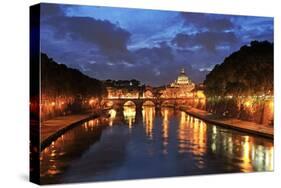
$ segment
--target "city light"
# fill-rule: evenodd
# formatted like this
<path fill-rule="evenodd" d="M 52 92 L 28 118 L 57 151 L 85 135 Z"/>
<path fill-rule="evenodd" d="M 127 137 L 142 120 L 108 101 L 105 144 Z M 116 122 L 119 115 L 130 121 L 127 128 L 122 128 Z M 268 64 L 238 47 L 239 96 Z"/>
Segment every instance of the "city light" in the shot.
<path fill-rule="evenodd" d="M 246 107 L 250 107 L 252 103 L 249 101 L 247 101 L 244 103 Z"/>
<path fill-rule="evenodd" d="M 96 100 L 92 99 L 90 101 L 89 99 L 89 104 L 92 105 L 93 105 L 95 101 Z"/>

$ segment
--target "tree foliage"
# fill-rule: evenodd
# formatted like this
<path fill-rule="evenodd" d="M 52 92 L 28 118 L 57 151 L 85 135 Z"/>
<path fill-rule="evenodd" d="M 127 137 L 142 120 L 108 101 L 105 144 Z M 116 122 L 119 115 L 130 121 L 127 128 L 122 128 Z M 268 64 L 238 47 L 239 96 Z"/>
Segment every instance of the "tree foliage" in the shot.
<path fill-rule="evenodd" d="M 235 52 L 228 57 L 225 58 L 223 63 L 215 66 L 213 70 L 207 75 L 204 82 L 205 86 L 205 92 L 207 96 L 224 96 L 228 95 L 237 96 L 264 95 L 262 94 L 273 95 L 273 43 L 266 41 L 260 42 L 256 41 L 252 41 L 249 46 L 242 46 L 239 51 Z"/>
<path fill-rule="evenodd" d="M 101 97 L 106 94 L 106 89 L 102 82 L 96 79 L 87 76 L 83 74 L 79 71 L 75 69 L 69 68 L 63 64 L 59 64 L 54 61 L 45 54 L 41 53 L 41 81 L 42 93 L 49 96 L 61 96 L 59 95 L 68 96 L 82 96 Z"/>

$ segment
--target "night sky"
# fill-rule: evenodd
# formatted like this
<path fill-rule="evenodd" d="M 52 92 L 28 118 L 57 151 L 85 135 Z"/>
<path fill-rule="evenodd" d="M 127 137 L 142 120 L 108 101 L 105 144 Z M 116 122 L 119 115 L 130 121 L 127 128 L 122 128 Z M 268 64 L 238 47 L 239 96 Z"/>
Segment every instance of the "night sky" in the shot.
<path fill-rule="evenodd" d="M 211 70 L 216 64 L 222 63 L 225 57 L 229 56 L 232 52 L 236 51 L 243 45 L 248 44 L 253 40 L 267 40 L 273 43 L 273 18 L 265 17 L 239 16 L 212 14 L 190 13 L 185 12 L 163 11 L 136 9 L 112 8 L 89 6 L 42 4 L 41 15 L 41 51 L 46 54 L 57 62 L 65 64 L 69 67 L 76 68 L 85 74 L 91 77 L 103 80 L 108 79 L 135 79 L 139 80 L 143 83 L 157 86 L 169 83 L 175 79 L 179 73 L 180 68 L 185 68 L 187 74 L 194 82 L 198 83 L 203 81 L 207 72 Z"/>

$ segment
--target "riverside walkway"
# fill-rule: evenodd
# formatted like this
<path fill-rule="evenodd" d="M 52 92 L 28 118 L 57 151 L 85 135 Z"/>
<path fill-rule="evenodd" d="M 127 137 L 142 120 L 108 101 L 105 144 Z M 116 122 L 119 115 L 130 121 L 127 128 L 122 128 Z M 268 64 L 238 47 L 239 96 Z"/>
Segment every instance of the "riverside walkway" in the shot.
<path fill-rule="evenodd" d="M 228 128 L 231 128 L 236 130 L 245 132 L 273 139 L 274 135 L 274 127 L 270 126 L 259 124 L 253 122 L 245 121 L 233 118 L 229 119 L 219 120 L 214 118 L 213 114 L 210 113 L 206 111 L 193 108 L 182 108 L 180 109 L 186 112 L 186 113 L 203 120 L 209 123 L 214 124 Z"/>
<path fill-rule="evenodd" d="M 83 122 L 99 116 L 101 115 L 98 113 L 85 113 L 87 114 L 72 115 L 62 116 L 54 118 L 54 119 L 43 121 L 40 126 L 40 134 L 41 138 L 40 141 L 41 147 L 41 151 L 52 143 L 57 138 L 68 130 Z"/>

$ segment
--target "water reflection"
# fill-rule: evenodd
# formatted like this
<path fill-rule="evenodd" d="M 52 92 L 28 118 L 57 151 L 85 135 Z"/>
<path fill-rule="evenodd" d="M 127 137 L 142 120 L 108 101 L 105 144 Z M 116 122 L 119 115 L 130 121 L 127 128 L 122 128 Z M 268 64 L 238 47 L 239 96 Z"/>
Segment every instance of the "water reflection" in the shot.
<path fill-rule="evenodd" d="M 162 131 L 163 145 L 162 143 L 163 147 L 163 154 L 168 154 L 168 150 L 169 136 L 169 122 L 173 112 L 167 108 L 163 108 L 161 109 L 162 121 Z"/>
<path fill-rule="evenodd" d="M 145 131 L 147 136 L 151 139 L 153 138 L 153 129 L 155 114 L 155 110 L 154 106 L 143 106 L 142 115 L 143 119 L 143 123 L 145 127 Z"/>
<path fill-rule="evenodd" d="M 117 113 L 115 109 L 110 109 L 109 112 L 110 117 L 109 118 L 109 126 L 112 126 L 115 118 L 116 118 L 116 115 Z"/>
<path fill-rule="evenodd" d="M 176 111 L 170 108 L 162 108 L 157 112 L 154 106 L 143 106 L 142 111 L 137 111 L 136 106 L 124 106 L 123 113 L 117 113 L 116 110 L 109 110 L 110 117 L 106 118 L 101 118 L 88 121 L 69 131 L 52 143 L 51 145 L 41 152 L 41 177 L 42 183 L 48 183 L 102 180 L 123 179 L 185 175 L 231 172 L 273 171 L 273 144 L 272 140 L 257 137 L 206 123 L 181 111 Z"/>
<path fill-rule="evenodd" d="M 136 114 L 136 107 L 134 106 L 124 106 L 124 110 L 123 112 L 124 118 L 126 122 L 128 125 L 129 129 L 131 129 L 134 122 L 135 122 Z"/>
<path fill-rule="evenodd" d="M 245 172 L 260 171 L 269 171 L 273 170 L 273 145 L 269 142 L 263 143 L 261 138 L 252 137 L 247 135 L 243 136 L 243 134 L 238 132 L 221 128 L 214 125 L 208 125 L 204 122 L 198 119 L 188 115 L 184 112 L 180 112 L 180 116 L 178 136 L 179 144 L 179 152 L 192 152 L 195 156 L 199 168 L 204 168 L 204 164 L 209 153 L 209 149 L 213 155 L 224 157 L 225 162 L 230 164 L 237 159 L 237 163 L 233 162 L 238 166 L 239 166 L 241 171 Z M 233 169 L 232 165 L 228 166 Z"/>
<path fill-rule="evenodd" d="M 192 153 L 194 156 L 195 161 L 196 159 L 196 166 L 199 168 L 204 168 L 204 155 L 206 154 L 207 150 L 207 128 L 206 123 L 198 119 L 188 115 L 184 112 L 180 112 L 179 116 L 180 118 L 178 130 L 178 143 L 179 141 L 178 147 L 179 153 Z"/>
<path fill-rule="evenodd" d="M 258 137 L 254 137 L 233 131 L 220 128 L 216 126 L 209 126 L 212 128 L 207 138 L 211 138 L 210 143 L 211 153 L 217 155 L 221 156 L 230 163 L 232 162 L 239 167 L 241 171 L 245 172 L 260 171 L 273 171 L 273 143 L 269 142 L 264 139 Z"/>
<path fill-rule="evenodd" d="M 69 166 L 71 162 L 78 158 L 88 149 L 90 145 L 99 140 L 104 123 L 108 121 L 103 118 L 100 119 L 90 120 L 82 124 L 81 126 L 77 127 L 61 136 L 56 140 L 52 142 L 50 146 L 45 148 L 40 155 L 40 175 L 42 183 L 53 183 L 59 182 L 59 180 L 62 175 Z"/>

